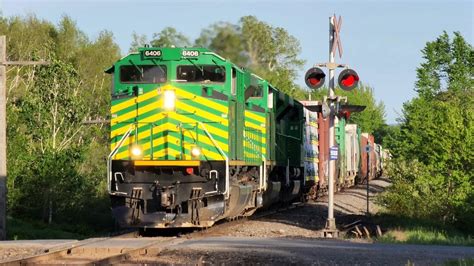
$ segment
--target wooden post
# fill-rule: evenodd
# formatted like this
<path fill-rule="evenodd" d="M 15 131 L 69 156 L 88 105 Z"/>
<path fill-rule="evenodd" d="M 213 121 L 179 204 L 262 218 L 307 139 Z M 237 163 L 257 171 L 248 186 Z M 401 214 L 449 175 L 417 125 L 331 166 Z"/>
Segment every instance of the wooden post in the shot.
<path fill-rule="evenodd" d="M 6 67 L 3 62 L 6 62 L 6 36 L 0 36 L 0 240 L 6 240 L 6 205 L 7 199 L 7 173 L 6 142 Z"/>

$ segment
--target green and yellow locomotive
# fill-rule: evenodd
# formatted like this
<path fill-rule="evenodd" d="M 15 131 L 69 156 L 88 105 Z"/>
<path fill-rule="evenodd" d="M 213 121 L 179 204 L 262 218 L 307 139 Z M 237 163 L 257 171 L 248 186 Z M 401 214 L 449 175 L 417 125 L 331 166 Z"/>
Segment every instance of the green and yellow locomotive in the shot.
<path fill-rule="evenodd" d="M 121 226 L 158 228 L 175 227 L 208 227 L 220 219 L 251 215 L 258 208 L 268 206 L 276 202 L 290 202 L 302 196 L 304 179 L 303 144 L 304 115 L 302 104 L 276 89 L 265 80 L 237 66 L 205 48 L 167 48 L 145 47 L 119 60 L 105 72 L 113 75 L 111 115 L 111 152 L 108 158 L 108 189 L 111 197 L 113 215 Z"/>

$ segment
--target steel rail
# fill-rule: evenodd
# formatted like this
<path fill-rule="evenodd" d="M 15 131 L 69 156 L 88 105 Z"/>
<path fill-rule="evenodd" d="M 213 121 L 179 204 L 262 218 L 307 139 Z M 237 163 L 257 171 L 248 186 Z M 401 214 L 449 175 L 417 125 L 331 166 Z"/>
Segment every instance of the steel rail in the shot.
<path fill-rule="evenodd" d="M 17 265 L 34 264 L 40 262 L 44 260 L 49 260 L 60 257 L 63 252 L 70 253 L 74 249 L 81 248 L 87 245 L 103 242 L 111 239 L 120 238 L 126 238 L 131 236 L 135 237 L 138 235 L 138 231 L 133 231 L 110 237 L 106 237 L 92 238 L 82 240 L 71 243 L 67 243 L 63 245 L 56 246 L 52 248 L 43 249 L 40 254 L 36 254 L 24 256 L 16 258 L 9 260 L 0 261 L 0 265 Z"/>

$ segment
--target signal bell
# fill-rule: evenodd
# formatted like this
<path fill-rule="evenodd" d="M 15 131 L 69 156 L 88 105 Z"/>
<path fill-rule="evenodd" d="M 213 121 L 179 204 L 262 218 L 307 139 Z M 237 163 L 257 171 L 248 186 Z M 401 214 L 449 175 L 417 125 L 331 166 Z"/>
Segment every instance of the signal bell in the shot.
<path fill-rule="evenodd" d="M 307 86 L 311 89 L 315 90 L 319 88 L 324 85 L 325 80 L 325 76 L 326 76 L 322 69 L 321 69 L 317 67 L 313 67 L 308 70 L 305 75 L 305 82 Z"/>
<path fill-rule="evenodd" d="M 341 89 L 346 90 L 344 91 L 349 91 L 357 87 L 359 81 L 359 77 L 357 73 L 354 70 L 350 69 L 344 69 L 339 75 L 338 79 L 338 83 Z"/>

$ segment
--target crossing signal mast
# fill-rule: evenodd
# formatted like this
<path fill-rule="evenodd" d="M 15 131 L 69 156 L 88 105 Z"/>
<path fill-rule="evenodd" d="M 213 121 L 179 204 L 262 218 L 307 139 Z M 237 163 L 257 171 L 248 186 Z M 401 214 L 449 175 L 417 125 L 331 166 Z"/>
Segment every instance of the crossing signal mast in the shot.
<path fill-rule="evenodd" d="M 351 111 L 361 111 L 366 107 L 362 106 L 353 106 L 345 105 L 344 107 L 340 105 L 340 98 L 335 95 L 335 88 L 334 77 L 336 68 L 345 68 L 340 73 L 338 77 L 338 84 L 340 88 L 346 91 L 350 91 L 357 87 L 359 81 L 359 77 L 356 71 L 343 64 L 335 64 L 335 53 L 337 47 L 340 59 L 343 53 L 342 46 L 339 36 L 340 29 L 342 25 L 342 18 L 337 19 L 334 14 L 329 20 L 329 62 L 318 64 L 308 70 L 305 75 L 305 83 L 310 89 L 315 90 L 323 86 L 325 81 L 326 75 L 321 68 L 327 68 L 329 73 L 329 85 L 328 94 L 323 103 L 322 109 L 323 117 L 329 117 L 330 121 L 329 134 L 329 150 L 328 154 L 331 154 L 328 167 L 328 192 L 329 196 L 328 203 L 328 215 L 324 232 L 324 236 L 330 238 L 338 237 L 338 229 L 337 231 L 334 215 L 334 194 L 335 168 L 335 160 L 338 158 L 337 153 L 338 149 L 335 145 L 334 123 L 336 114 L 340 112 L 350 114 Z M 337 152 L 333 158 L 333 152 Z"/>

